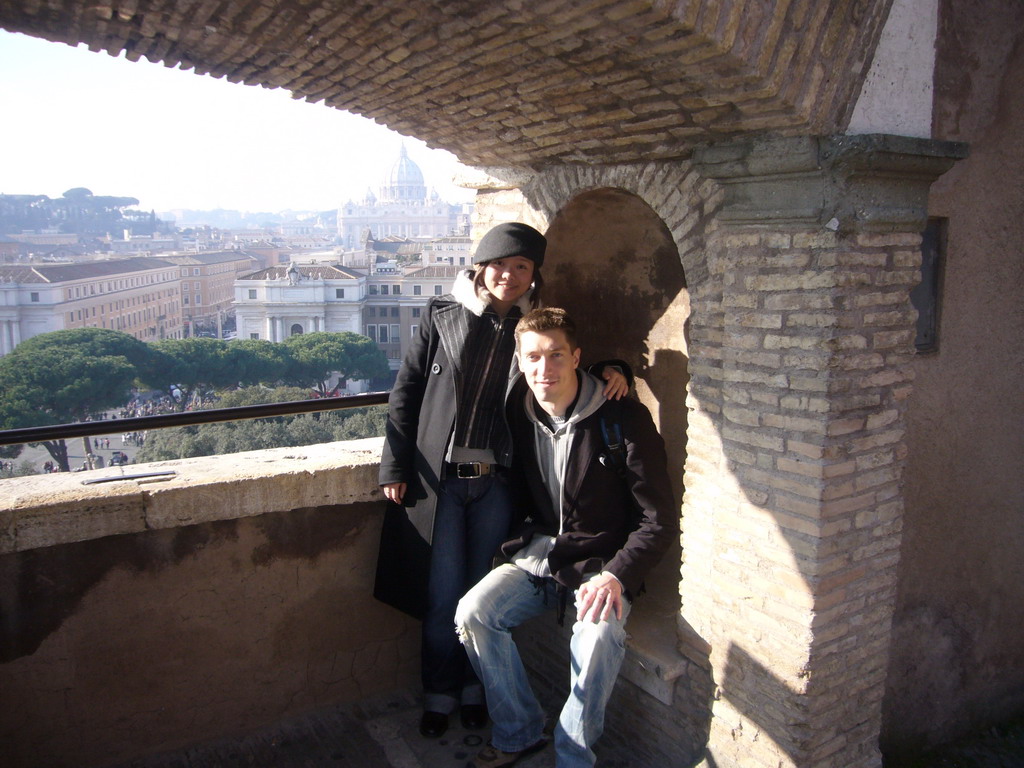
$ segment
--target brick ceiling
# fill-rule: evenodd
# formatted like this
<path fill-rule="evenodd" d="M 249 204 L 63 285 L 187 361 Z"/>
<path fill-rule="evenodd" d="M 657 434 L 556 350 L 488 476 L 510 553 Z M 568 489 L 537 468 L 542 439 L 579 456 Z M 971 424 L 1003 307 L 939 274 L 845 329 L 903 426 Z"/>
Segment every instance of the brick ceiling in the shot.
<path fill-rule="evenodd" d="M 695 146 L 751 131 L 791 135 L 840 133 L 847 123 L 891 0 L 375 0 L 1 0 L 0 27 L 48 39 L 181 67 L 252 85 L 284 88 L 301 98 L 357 113 L 452 152 L 469 165 L 536 168 L 565 163 L 615 163 L 684 156 Z"/>

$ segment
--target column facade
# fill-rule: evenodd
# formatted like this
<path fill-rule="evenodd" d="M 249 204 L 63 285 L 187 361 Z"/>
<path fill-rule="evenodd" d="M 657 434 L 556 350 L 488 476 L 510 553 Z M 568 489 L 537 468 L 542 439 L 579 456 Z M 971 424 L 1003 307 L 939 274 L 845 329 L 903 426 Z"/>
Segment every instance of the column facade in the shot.
<path fill-rule="evenodd" d="M 930 183 L 966 153 L 965 146 L 885 135 L 742 142 L 705 148 L 694 157 L 698 172 L 719 184 L 720 205 L 706 233 L 707 280 L 694 292 L 691 319 L 688 447 L 683 514 L 682 616 L 710 646 L 715 686 L 708 766 L 880 768 L 878 743 L 901 535 L 904 410 L 912 389 L 908 362 L 914 350 L 915 318 L 908 291 L 919 281 L 920 244 Z"/>

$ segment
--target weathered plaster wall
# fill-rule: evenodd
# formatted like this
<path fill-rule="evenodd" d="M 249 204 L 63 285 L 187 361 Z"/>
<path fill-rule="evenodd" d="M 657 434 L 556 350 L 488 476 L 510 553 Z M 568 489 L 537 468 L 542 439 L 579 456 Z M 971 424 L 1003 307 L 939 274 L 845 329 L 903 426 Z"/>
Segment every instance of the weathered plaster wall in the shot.
<path fill-rule="evenodd" d="M 933 83 L 936 31 L 939 0 L 894 0 L 871 65 L 862 87 L 847 130 L 852 134 L 884 133 L 927 138 L 931 136 Z"/>
<path fill-rule="evenodd" d="M 943 1 L 936 84 L 935 137 L 970 142 L 971 154 L 931 188 L 930 215 L 949 218 L 938 352 L 916 358 L 914 392 L 908 413 L 905 528 L 883 743 L 889 753 L 916 751 L 929 744 L 949 740 L 968 730 L 1024 711 L 1024 373 L 1024 124 L 1024 6 L 1015 0 Z"/>

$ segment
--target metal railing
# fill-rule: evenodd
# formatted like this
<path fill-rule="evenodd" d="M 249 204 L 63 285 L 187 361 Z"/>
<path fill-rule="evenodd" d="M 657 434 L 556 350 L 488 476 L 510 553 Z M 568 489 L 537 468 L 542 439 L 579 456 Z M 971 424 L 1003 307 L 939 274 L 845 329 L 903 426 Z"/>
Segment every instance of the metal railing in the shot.
<path fill-rule="evenodd" d="M 385 391 L 358 395 L 321 398 L 308 400 L 183 412 L 140 417 L 122 418 L 23 428 L 0 431 L 0 446 L 36 443 L 53 440 L 106 435 L 112 432 L 132 432 L 171 427 L 176 427 L 327 411 L 386 404 L 390 393 Z"/>

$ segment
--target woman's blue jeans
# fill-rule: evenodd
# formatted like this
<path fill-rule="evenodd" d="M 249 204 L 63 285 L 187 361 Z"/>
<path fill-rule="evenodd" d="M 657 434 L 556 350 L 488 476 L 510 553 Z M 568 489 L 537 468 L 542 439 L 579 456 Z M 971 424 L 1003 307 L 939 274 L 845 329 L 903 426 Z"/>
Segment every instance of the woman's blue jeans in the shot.
<path fill-rule="evenodd" d="M 513 503 L 505 475 L 488 475 L 472 479 L 444 478 L 440 484 L 433 528 L 427 611 L 422 624 L 421 674 L 424 691 L 424 709 L 449 714 L 460 704 L 483 703 L 483 692 L 454 630 L 455 609 L 460 598 L 489 571 L 498 548 L 508 535 Z"/>
<path fill-rule="evenodd" d="M 493 722 L 491 741 L 496 748 L 508 752 L 522 751 L 542 738 L 545 716 L 531 688 L 511 630 L 525 621 L 557 606 L 556 584 L 553 579 L 539 579 L 511 564 L 505 564 L 492 571 L 466 594 L 456 611 L 456 625 L 471 662 L 484 686 L 488 708 Z M 625 624 L 630 608 L 629 600 L 623 600 L 623 616 L 598 623 L 575 621 L 570 645 L 571 661 L 569 693 L 555 729 L 556 765 L 560 768 L 582 768 L 595 765 L 593 747 L 603 731 L 605 709 L 618 675 L 625 652 Z"/>

